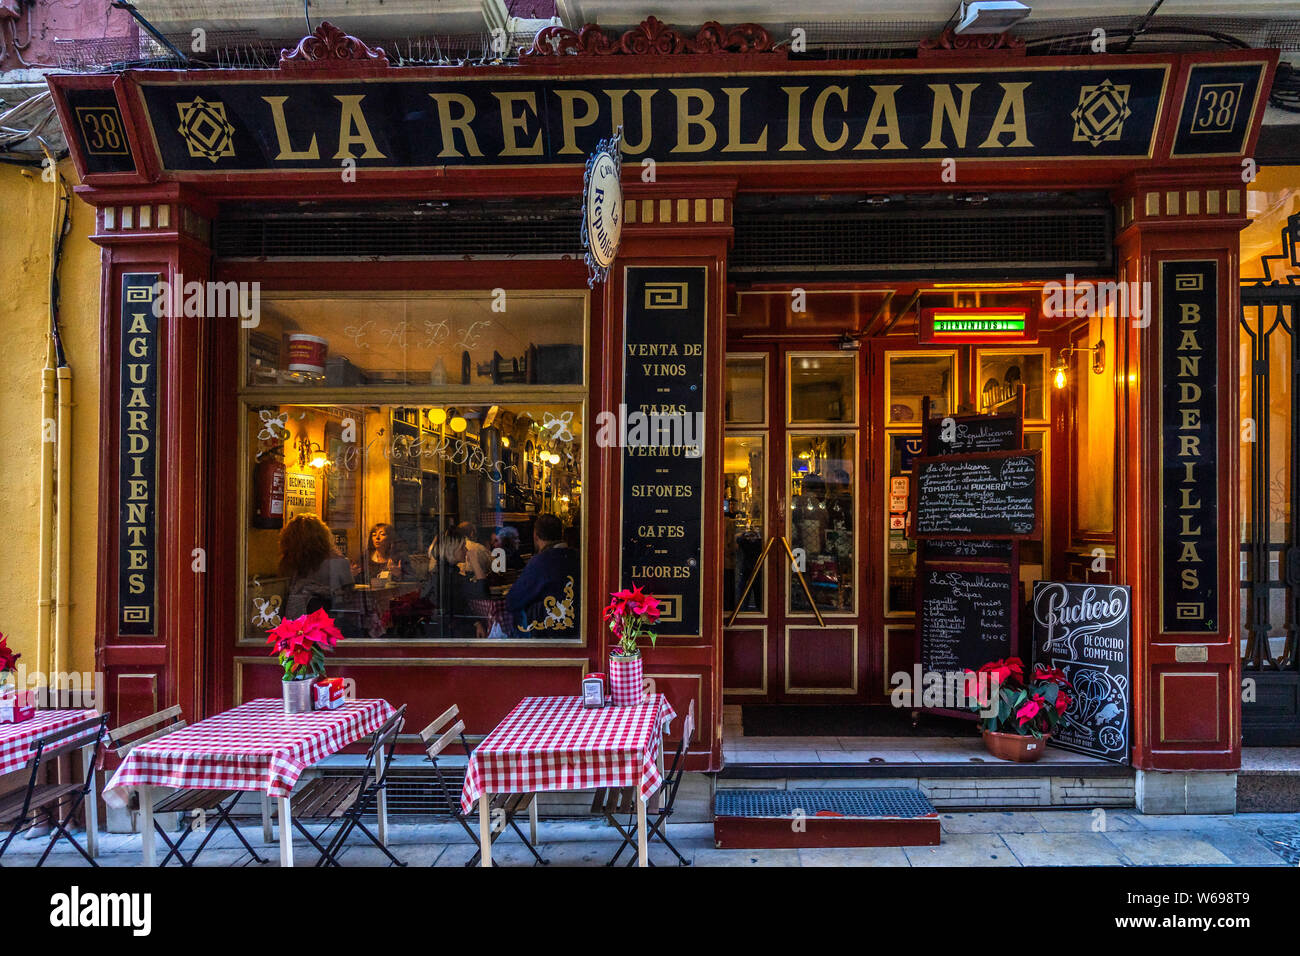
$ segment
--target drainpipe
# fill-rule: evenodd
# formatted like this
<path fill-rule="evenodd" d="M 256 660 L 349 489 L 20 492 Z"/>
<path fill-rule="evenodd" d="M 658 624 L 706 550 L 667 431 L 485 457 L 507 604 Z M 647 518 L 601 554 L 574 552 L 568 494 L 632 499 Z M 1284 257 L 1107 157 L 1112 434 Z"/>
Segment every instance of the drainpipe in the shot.
<path fill-rule="evenodd" d="M 39 634 L 43 635 L 47 649 L 41 652 L 42 667 L 47 671 L 47 688 L 55 690 L 48 676 L 67 671 L 70 599 L 71 487 L 72 374 L 62 345 L 59 323 L 59 292 L 58 271 L 63 240 L 69 217 L 69 194 L 55 161 L 44 141 L 39 140 L 47 163 L 55 172 L 55 189 L 52 213 L 49 288 L 50 335 L 46 365 L 42 375 L 42 476 L 40 564 L 41 581 L 38 599 L 42 619 Z M 48 421 L 55 417 L 56 440 L 52 450 L 46 441 Z M 51 569 L 53 573 L 54 605 L 51 640 L 49 606 Z M 53 487 L 53 555 L 51 561 L 50 492 L 51 483 Z"/>
<path fill-rule="evenodd" d="M 71 465 L 72 404 L 72 370 L 64 363 L 57 370 L 57 401 L 58 405 L 56 479 L 56 562 L 54 628 L 54 675 L 67 672 L 70 607 L 71 497 L 70 479 Z"/>
<path fill-rule="evenodd" d="M 52 668 L 52 584 L 54 501 L 54 470 L 55 446 L 51 426 L 55 421 L 55 402 L 56 380 L 54 347 L 52 337 L 48 343 L 45 367 L 41 373 L 41 384 L 39 529 L 37 654 L 35 660 L 35 668 L 48 674 Z"/>

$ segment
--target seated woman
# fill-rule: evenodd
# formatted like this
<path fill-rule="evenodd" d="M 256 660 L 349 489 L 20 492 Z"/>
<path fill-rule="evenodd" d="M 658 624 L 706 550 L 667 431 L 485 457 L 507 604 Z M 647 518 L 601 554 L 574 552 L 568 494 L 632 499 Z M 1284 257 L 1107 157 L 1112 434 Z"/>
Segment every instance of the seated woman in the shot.
<path fill-rule="evenodd" d="M 358 579 L 358 583 L 364 582 L 369 583 L 378 579 L 386 572 L 390 581 L 408 580 L 413 576 L 411 564 L 403 549 L 398 545 L 393 526 L 385 522 L 378 522 L 370 530 L 366 554 L 361 565 L 354 566 L 353 570 Z"/>
<path fill-rule="evenodd" d="M 337 549 L 329 529 L 320 518 L 313 514 L 300 514 L 289 520 L 282 529 L 279 539 L 279 571 L 288 580 L 284 619 L 293 619 L 318 609 L 333 611 L 345 592 L 352 587 L 353 581 L 349 562 Z"/>
<path fill-rule="evenodd" d="M 430 547 L 430 576 L 421 595 L 434 606 L 433 619 L 436 637 L 480 637 L 486 634 L 479 603 L 488 598 L 486 582 L 461 574 L 458 565 L 467 559 L 466 537 L 453 527 L 437 537 Z"/>

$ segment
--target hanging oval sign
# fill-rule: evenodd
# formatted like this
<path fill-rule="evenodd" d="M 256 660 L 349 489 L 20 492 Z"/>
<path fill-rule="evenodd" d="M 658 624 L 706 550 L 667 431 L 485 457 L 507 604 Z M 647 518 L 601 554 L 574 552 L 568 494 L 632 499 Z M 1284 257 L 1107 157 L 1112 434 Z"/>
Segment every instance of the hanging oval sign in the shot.
<path fill-rule="evenodd" d="M 582 224 L 582 240 L 589 271 L 589 286 L 605 279 L 618 251 L 621 234 L 623 201 L 621 183 L 621 128 L 613 138 L 599 143 L 596 150 L 588 159 L 584 181 L 584 212 Z"/>

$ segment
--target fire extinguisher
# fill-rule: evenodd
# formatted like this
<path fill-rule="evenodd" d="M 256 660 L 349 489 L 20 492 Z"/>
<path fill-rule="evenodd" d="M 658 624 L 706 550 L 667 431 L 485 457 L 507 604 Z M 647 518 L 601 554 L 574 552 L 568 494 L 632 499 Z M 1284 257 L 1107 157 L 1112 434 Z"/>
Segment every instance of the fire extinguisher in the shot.
<path fill-rule="evenodd" d="M 279 529 L 283 526 L 285 477 L 285 467 L 279 449 L 265 451 L 259 456 L 254 475 L 254 503 L 252 523 L 254 527 L 262 529 Z"/>

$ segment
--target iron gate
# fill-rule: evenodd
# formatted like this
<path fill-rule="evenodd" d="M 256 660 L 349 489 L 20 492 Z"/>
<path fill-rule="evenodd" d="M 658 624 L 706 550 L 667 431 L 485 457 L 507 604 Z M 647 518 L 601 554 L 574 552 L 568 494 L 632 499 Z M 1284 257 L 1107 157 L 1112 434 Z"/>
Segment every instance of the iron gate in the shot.
<path fill-rule="evenodd" d="M 1300 286 L 1287 281 L 1268 281 L 1268 258 L 1264 281 L 1241 285 L 1242 374 L 1248 405 L 1243 410 L 1243 520 L 1241 530 L 1241 558 L 1243 705 L 1243 743 L 1248 746 L 1300 746 L 1300 649 L 1297 644 L 1300 627 L 1300 544 L 1296 523 L 1300 513 L 1300 342 L 1294 322 L 1300 315 Z M 1284 236 L 1284 258 L 1296 259 L 1294 239 L 1300 231 L 1300 217 L 1292 217 Z"/>

